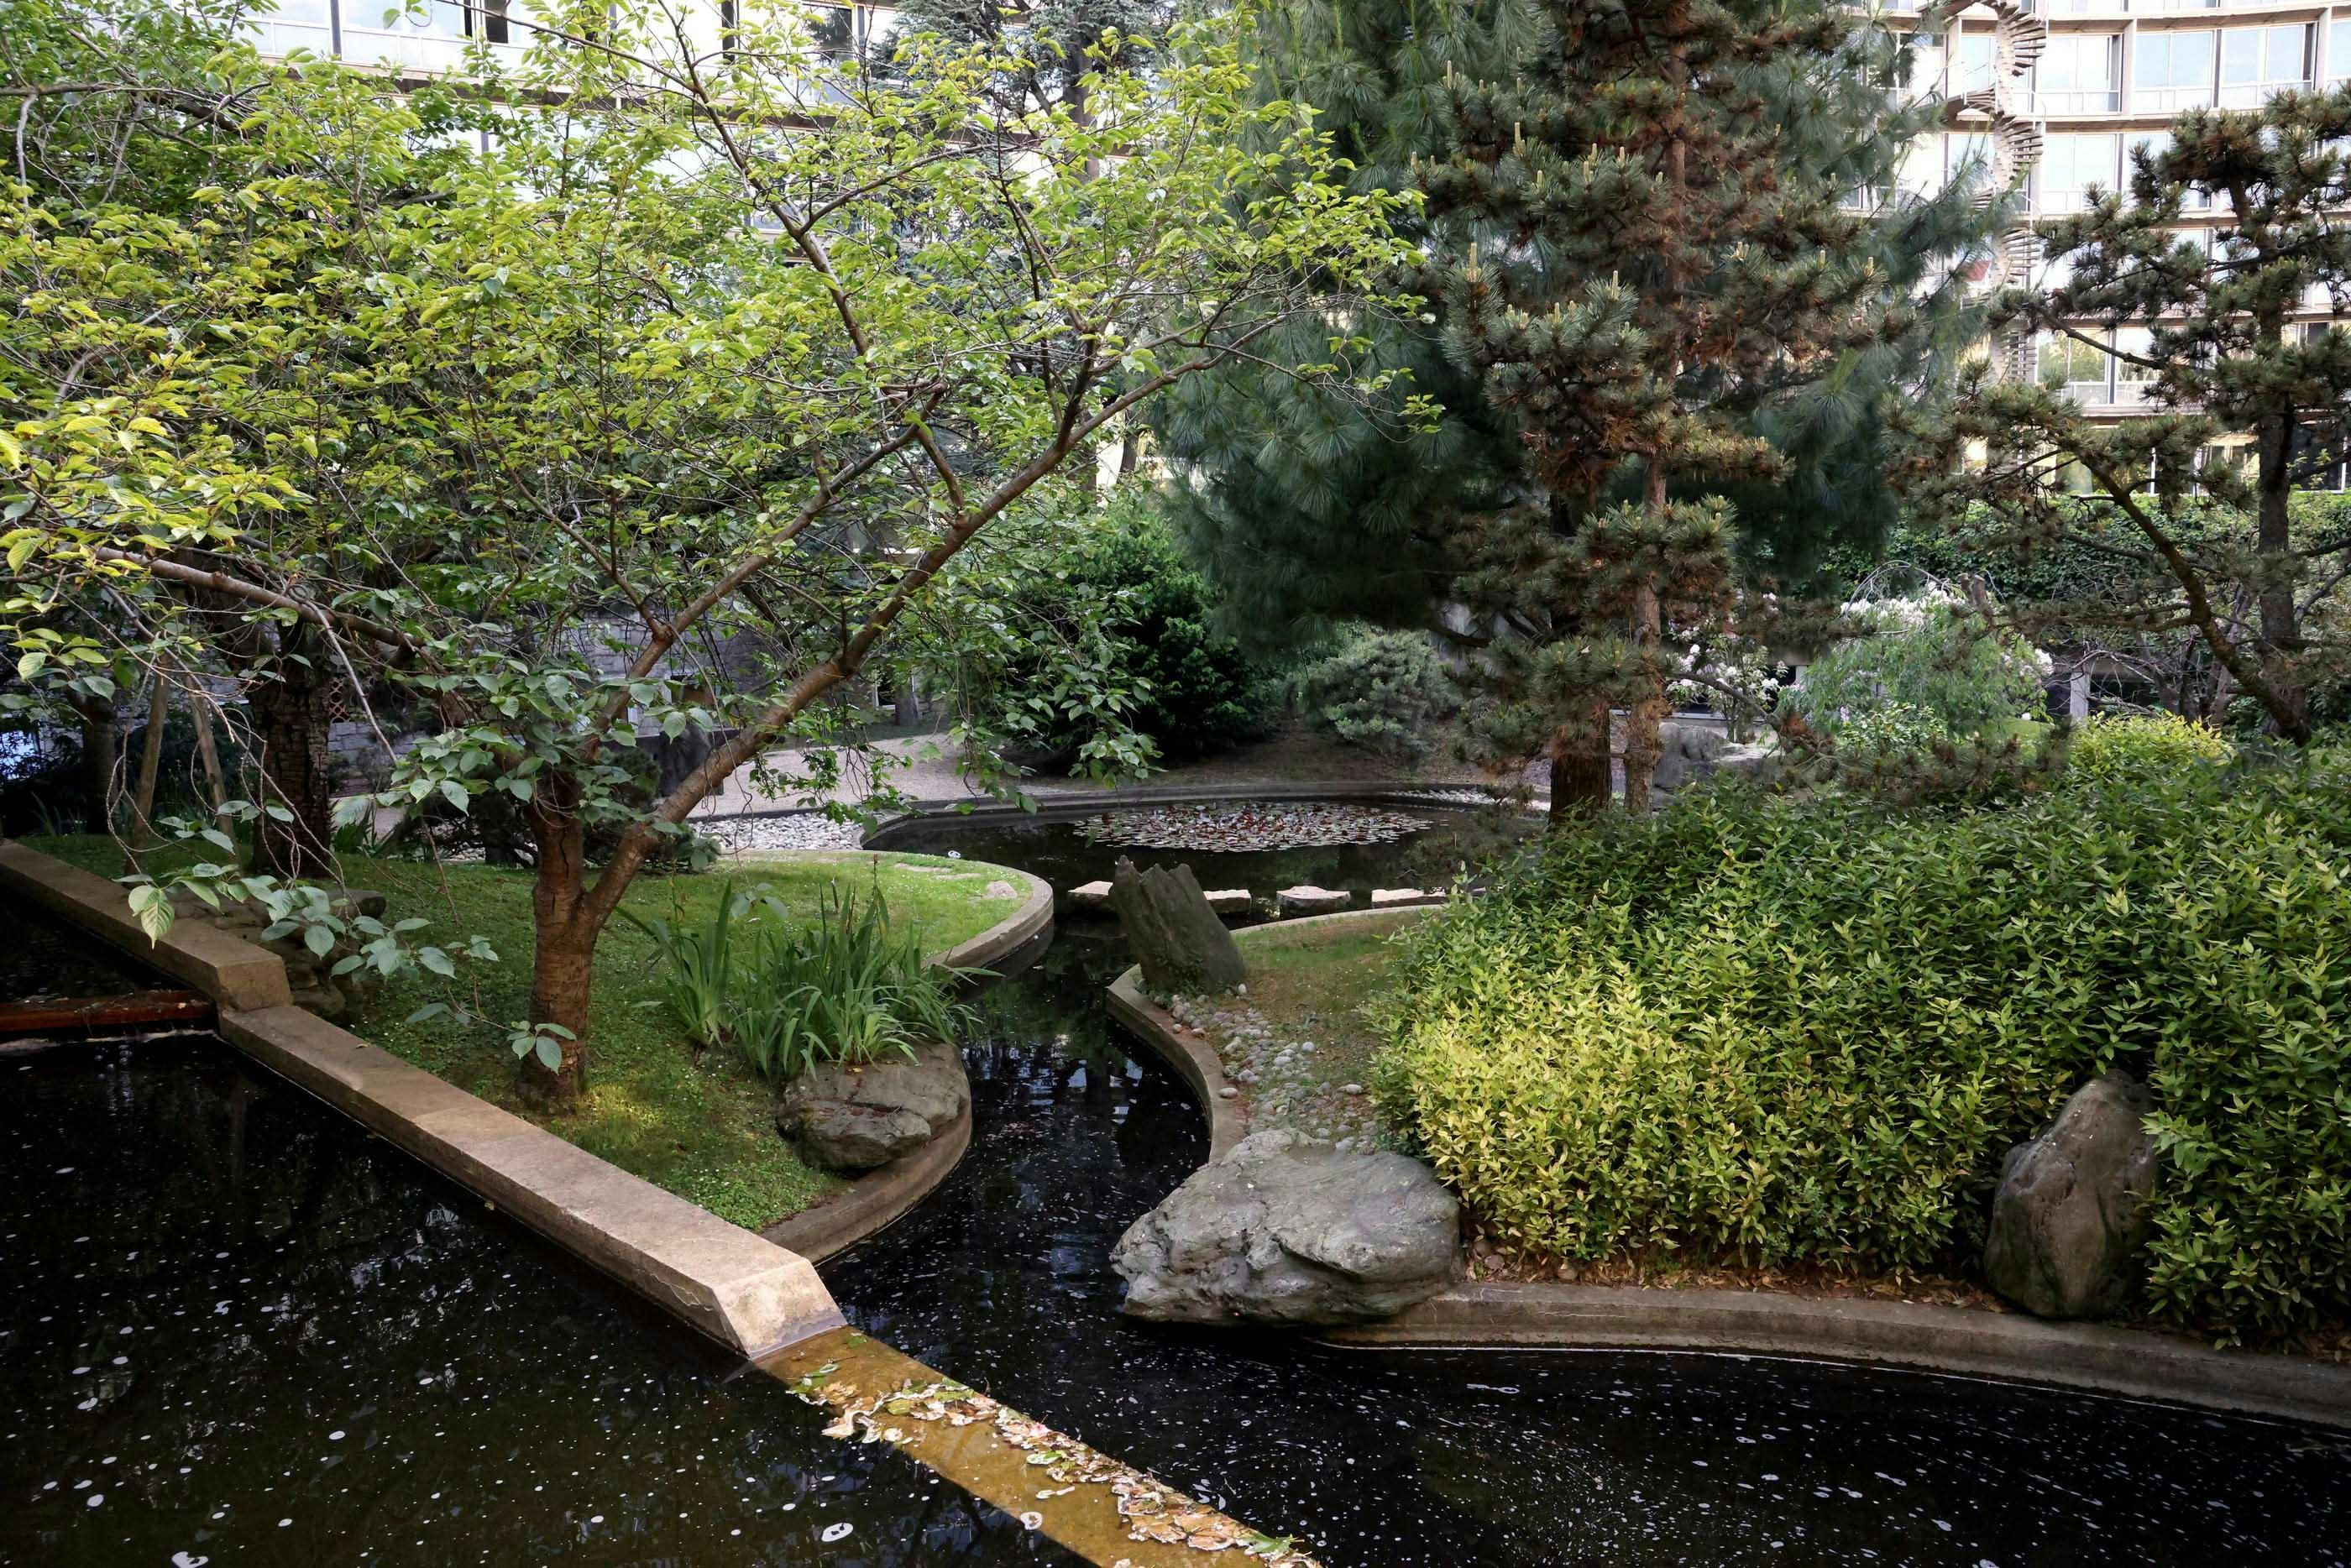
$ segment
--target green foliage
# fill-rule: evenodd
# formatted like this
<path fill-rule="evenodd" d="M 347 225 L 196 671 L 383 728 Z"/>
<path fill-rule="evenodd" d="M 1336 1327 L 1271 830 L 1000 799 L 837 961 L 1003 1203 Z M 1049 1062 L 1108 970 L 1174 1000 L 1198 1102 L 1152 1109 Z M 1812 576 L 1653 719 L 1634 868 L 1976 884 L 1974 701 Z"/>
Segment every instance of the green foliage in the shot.
<path fill-rule="evenodd" d="M 2128 784 L 2140 781 L 2158 783 L 2168 776 L 2199 766 L 2224 766 L 2235 758 L 2237 749 L 2215 730 L 2168 712 L 2145 715 L 2095 714 L 2078 728 L 2070 748 L 2064 777 L 2069 785 Z"/>
<path fill-rule="evenodd" d="M 1297 677 L 1298 691 L 1315 722 L 1343 740 L 1401 762 L 1415 762 L 1427 754 L 1436 729 L 1458 703 L 1459 691 L 1426 635 L 1353 628 L 1336 650 L 1307 666 Z"/>
<path fill-rule="evenodd" d="M 1458 906 L 1411 935 L 1374 1084 L 1384 1108 L 1488 1221 L 1514 1241 L 1584 1261 L 1630 1253 L 1884 1271 L 1971 1268 L 2002 1158 L 2088 1075 L 2119 1064 L 2156 1085 L 2166 1155 L 2144 1303 L 2170 1321 L 2250 1334 L 2289 1331 L 2351 1311 L 2351 1039 L 2340 1026 L 2351 1000 L 2351 757 L 2338 753 L 2250 774 L 2203 767 L 2077 784 L 2016 806 L 1908 813 L 1842 793 L 1771 798 L 1733 787 L 1691 793 L 1652 819 L 1609 820 L 1552 840 L 1487 898 Z"/>
<path fill-rule="evenodd" d="M 1782 695 L 1782 711 L 1800 716 L 1809 727 L 1838 740 L 1855 721 L 1894 709 L 1917 717 L 1911 722 L 1945 736 L 1973 736 L 2043 711 L 2047 659 L 2011 631 L 1991 625 L 1955 597 L 1930 591 L 1910 597 L 1857 601 L 1845 607 L 1844 618 L 1858 634 L 1835 644 L 1805 670 L 1802 683 Z"/>
<path fill-rule="evenodd" d="M 1021 601 L 1028 624 L 1007 642 L 1003 662 L 986 672 L 975 698 L 978 726 L 1016 748 L 1080 771 L 1102 762 L 1132 762 L 1131 773 L 1154 761 L 1186 761 L 1229 744 L 1260 723 L 1267 706 L 1269 681 L 1234 639 L 1216 629 L 1217 597 L 1150 507 L 1140 500 L 1123 497 L 1059 529 L 1059 545 L 1036 564 L 1017 571 L 999 591 Z"/>
<path fill-rule="evenodd" d="M 967 1023 L 967 1011 L 952 1000 L 952 987 L 974 972 L 943 970 L 926 963 L 919 936 L 909 924 L 893 924 L 879 888 L 862 897 L 854 887 L 826 887 L 811 919 L 797 919 L 780 896 L 756 888 L 737 893 L 729 883 L 699 926 L 623 914 L 653 940 L 664 968 L 658 1002 L 692 1041 L 703 1046 L 733 1045 L 756 1073 L 772 1081 L 788 1081 L 820 1062 L 867 1063 L 893 1053 L 911 1057 L 917 1043 L 953 1039 Z"/>

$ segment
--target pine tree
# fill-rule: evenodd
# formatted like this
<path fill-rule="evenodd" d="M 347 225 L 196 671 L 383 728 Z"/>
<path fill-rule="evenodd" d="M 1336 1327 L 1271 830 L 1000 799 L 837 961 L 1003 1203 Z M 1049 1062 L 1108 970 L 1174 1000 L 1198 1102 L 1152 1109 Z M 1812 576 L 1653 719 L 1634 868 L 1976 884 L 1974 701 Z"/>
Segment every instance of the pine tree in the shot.
<path fill-rule="evenodd" d="M 1752 415 L 1906 328 L 1907 301 L 1886 288 L 1865 217 L 1841 203 L 1841 184 L 1796 156 L 1801 138 L 1782 91 L 1807 62 L 1849 58 L 1855 23 L 1838 8 L 1750 0 L 1545 0 L 1556 42 L 1511 79 L 1454 81 L 1446 151 L 1423 169 L 1422 185 L 1445 244 L 1425 291 L 1443 301 L 1449 348 L 1520 432 L 1527 498 L 1464 530 L 1465 597 L 1516 631 L 1489 663 L 1503 701 L 1492 730 L 1499 742 L 1524 746 L 1548 722 L 1555 805 L 1606 801 L 1611 705 L 1628 710 L 1623 752 L 1628 804 L 1645 807 L 1684 639 L 1719 621 L 1732 582 L 1731 510 L 1713 486 L 1778 483 L 1790 466 Z"/>
<path fill-rule="evenodd" d="M 1463 604 L 1479 603 L 1498 676 L 1489 734 L 1496 757 L 1556 751 L 1561 730 L 1525 673 L 1554 618 L 1488 592 L 1510 581 L 1489 563 L 1511 558 L 1514 512 L 1537 490 L 1519 443 L 1519 413 L 1489 401 L 1485 369 L 1447 352 L 1447 298 L 1434 293 L 1422 317 L 1364 324 L 1378 368 L 1401 368 L 1443 414 L 1431 429 L 1413 429 L 1243 365 L 1160 406 L 1157 433 L 1187 483 L 1176 493 L 1176 516 L 1249 634 L 1294 639 L 1337 618 L 1443 629 Z M 1961 265 L 1986 251 L 2002 214 L 1959 182 L 1925 199 L 1903 199 L 1844 229 L 1851 256 L 1876 258 L 1879 332 L 1827 345 L 1767 380 L 1721 389 L 1719 410 L 1767 442 L 1784 460 L 1765 469 L 1672 476 L 1677 499 L 1726 496 L 1743 581 L 1800 578 L 1831 541 L 1873 546 L 1895 512 L 1883 475 L 1891 411 L 1938 379 L 1980 334 L 1980 314 L 1967 302 Z M 1363 186 L 1419 184 L 1448 136 L 1462 83 L 1514 80 L 1528 65 L 1561 57 L 1554 10 L 1526 0 L 1440 6 L 1409 0 L 1283 0 L 1264 16 L 1261 91 L 1311 99 Z M 1890 189 L 1909 140 L 1932 124 L 1931 106 L 1896 107 L 1909 62 L 1904 38 L 1863 26 L 1844 31 L 1833 53 L 1784 52 L 1740 64 L 1740 82 L 1764 101 L 1788 183 L 1814 193 Z M 1586 756 L 1581 790 L 1586 803 L 1604 797 L 1607 760 Z"/>
<path fill-rule="evenodd" d="M 2256 110 L 2192 110 L 2175 120 L 2165 145 L 2137 149 L 2129 195 L 2095 192 L 2088 210 L 2040 226 L 2057 286 L 2006 296 L 1995 309 L 2004 327 L 2047 335 L 2052 386 L 1974 370 L 1911 456 L 1907 478 L 1925 514 L 1988 524 L 1991 538 L 2026 553 L 2055 543 L 2092 551 L 2115 565 L 2092 595 L 2034 606 L 2033 617 L 2062 626 L 2105 625 L 2139 634 L 2191 633 L 2283 738 L 2310 739 L 2312 690 L 2351 671 L 2351 620 L 2338 591 L 2351 544 L 2339 528 L 2299 537 L 2289 505 L 2295 491 L 2340 472 L 2351 451 L 2351 335 L 2325 319 L 2351 309 L 2351 87 L 2323 94 L 2282 93 Z M 2119 421 L 2094 421 L 2065 389 L 2074 363 L 2105 369 L 2109 355 L 2152 414 Z M 2181 229 L 2183 218 L 2211 213 L 2225 220 L 2216 231 Z"/>

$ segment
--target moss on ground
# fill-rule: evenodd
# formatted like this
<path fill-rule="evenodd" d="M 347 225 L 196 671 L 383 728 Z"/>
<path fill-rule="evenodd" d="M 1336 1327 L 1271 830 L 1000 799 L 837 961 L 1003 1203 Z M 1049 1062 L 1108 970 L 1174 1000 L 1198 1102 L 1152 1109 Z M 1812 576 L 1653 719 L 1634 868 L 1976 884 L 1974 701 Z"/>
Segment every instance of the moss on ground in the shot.
<path fill-rule="evenodd" d="M 517 1100 L 502 1032 L 440 1018 L 410 1023 L 409 1016 L 429 1001 L 454 1000 L 479 1016 L 502 1022 L 525 1016 L 529 980 L 531 876 L 528 870 L 352 856 L 344 860 L 350 884 L 384 892 L 391 919 L 417 916 L 432 922 L 414 938 L 458 947 L 467 934 L 484 935 L 501 957 L 455 983 L 416 975 L 393 981 L 348 1024 L 362 1037 L 491 1102 L 537 1121 L 581 1147 L 738 1224 L 757 1230 L 799 1211 L 839 1187 L 838 1180 L 804 1164 L 772 1126 L 773 1089 L 729 1052 L 694 1053 L 658 1004 L 658 966 L 651 940 L 626 921 L 613 920 L 600 942 L 589 1044 L 590 1090 L 583 1108 L 564 1116 L 538 1116 Z M 879 889 L 895 920 L 911 921 L 934 954 L 976 936 L 1020 907 L 1020 883 L 998 867 L 925 856 L 825 854 L 744 857 L 711 873 L 640 877 L 622 905 L 641 917 L 697 923 L 714 913 L 726 888 L 763 885 L 813 919 L 828 888 Z M 25 840 L 33 847 L 108 877 L 123 870 L 120 846 L 102 836 L 57 836 Z"/>

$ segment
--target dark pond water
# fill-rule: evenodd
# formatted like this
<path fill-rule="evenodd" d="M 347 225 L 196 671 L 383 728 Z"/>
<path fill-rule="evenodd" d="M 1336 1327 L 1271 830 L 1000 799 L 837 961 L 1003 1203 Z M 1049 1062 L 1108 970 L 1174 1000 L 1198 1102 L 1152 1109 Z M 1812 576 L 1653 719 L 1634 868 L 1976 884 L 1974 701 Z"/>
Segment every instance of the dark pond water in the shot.
<path fill-rule="evenodd" d="M 140 967 L 99 944 L 18 904 L 0 905 L 0 1002 L 117 995 L 142 989 L 176 984 Z"/>
<path fill-rule="evenodd" d="M 1102 927 L 1065 927 L 1036 963 L 984 996 L 985 1035 L 970 1054 L 977 1103 L 973 1151 L 946 1186 L 909 1219 L 822 1271 L 851 1315 L 885 1340 L 1263 1527 L 1314 1541 L 1332 1567 L 1875 1562 L 1958 1565 L 2351 1563 L 2351 1444 L 2289 1428 L 2027 1388 L 1781 1360 L 1613 1354 L 1363 1354 L 1323 1350 L 1287 1339 L 1151 1329 L 1122 1319 L 1107 1255 L 1119 1235 L 1206 1157 L 1203 1119 L 1172 1074 L 1130 1057 L 1101 1005 L 1102 987 L 1129 959 Z M 1008 861 L 1066 885 L 1105 874 L 1112 856 L 1057 824 L 963 829 L 932 823 L 889 844 Z M 1374 850 L 1187 857 L 1209 886 L 1402 883 Z"/>
<path fill-rule="evenodd" d="M 204 1043 L 56 1053 L 0 1073 L 0 1563 L 43 1568 L 242 1568 L 250 1564 L 789 1564 L 1071 1563 L 1077 1560 L 891 1450 L 822 1438 L 819 1414 L 507 1222 L 301 1093 L 246 1067 L 225 1045 Z"/>

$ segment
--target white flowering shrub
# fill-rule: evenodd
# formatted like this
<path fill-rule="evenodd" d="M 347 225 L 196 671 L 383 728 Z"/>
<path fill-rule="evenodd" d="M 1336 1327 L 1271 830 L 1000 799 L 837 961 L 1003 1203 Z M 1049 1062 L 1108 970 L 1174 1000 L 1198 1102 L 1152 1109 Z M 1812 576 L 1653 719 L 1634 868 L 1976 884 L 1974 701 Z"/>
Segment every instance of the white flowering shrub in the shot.
<path fill-rule="evenodd" d="M 1836 740 L 1859 725 L 1863 734 L 1877 738 L 1909 732 L 1966 738 L 2019 720 L 2036 721 L 2045 716 L 2042 685 L 2053 670 L 2048 656 L 2011 631 L 1991 625 L 1955 593 L 1931 588 L 1903 597 L 1858 600 L 1842 607 L 1845 620 L 1865 630 L 1833 648 L 1807 669 L 1799 685 L 1782 694 L 1782 709 Z"/>

